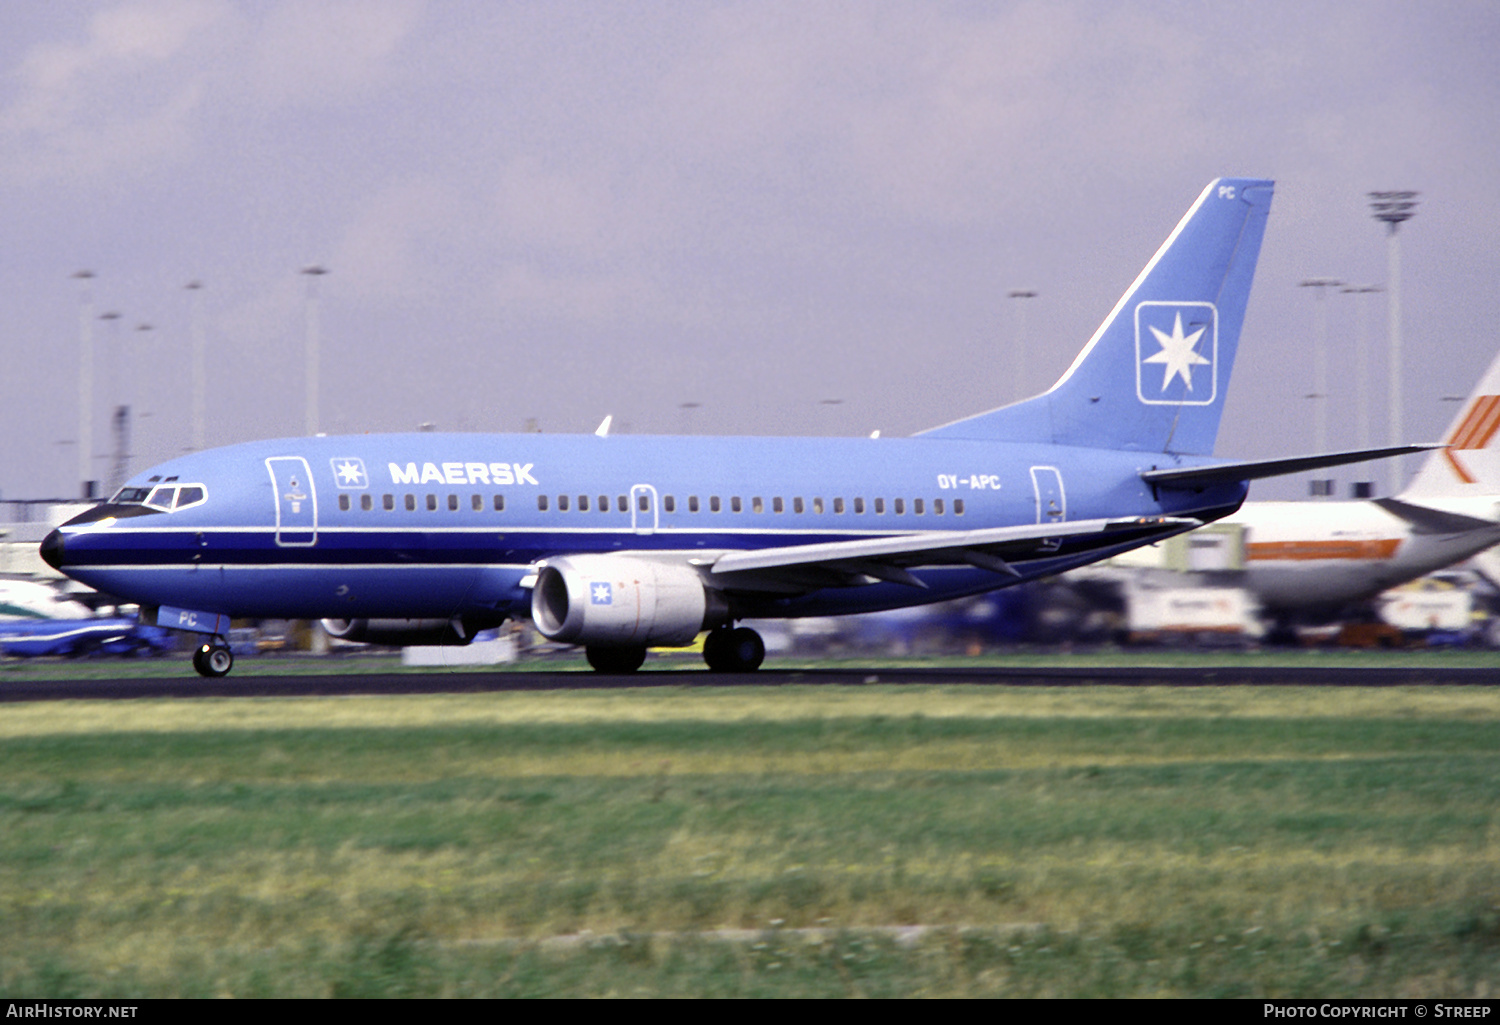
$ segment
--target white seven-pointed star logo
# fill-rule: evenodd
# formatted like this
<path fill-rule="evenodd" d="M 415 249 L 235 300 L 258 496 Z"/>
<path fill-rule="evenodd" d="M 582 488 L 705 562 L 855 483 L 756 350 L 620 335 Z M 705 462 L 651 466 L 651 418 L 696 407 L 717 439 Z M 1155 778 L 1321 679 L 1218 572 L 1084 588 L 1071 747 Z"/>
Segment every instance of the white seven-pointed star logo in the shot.
<path fill-rule="evenodd" d="M 1194 349 L 1206 329 L 1201 327 L 1190 335 L 1184 335 L 1181 311 L 1176 314 L 1173 332 L 1169 335 L 1153 326 L 1149 328 L 1162 348 L 1157 353 L 1144 359 L 1143 362 L 1165 364 L 1162 390 L 1165 391 L 1175 377 L 1180 375 L 1189 392 L 1193 389 L 1191 370 L 1193 366 L 1209 364 L 1209 360 L 1198 354 Z"/>
<path fill-rule="evenodd" d="M 343 488 L 364 488 L 368 486 L 368 481 L 362 459 L 352 457 L 332 460 L 332 464 L 338 487 Z"/>

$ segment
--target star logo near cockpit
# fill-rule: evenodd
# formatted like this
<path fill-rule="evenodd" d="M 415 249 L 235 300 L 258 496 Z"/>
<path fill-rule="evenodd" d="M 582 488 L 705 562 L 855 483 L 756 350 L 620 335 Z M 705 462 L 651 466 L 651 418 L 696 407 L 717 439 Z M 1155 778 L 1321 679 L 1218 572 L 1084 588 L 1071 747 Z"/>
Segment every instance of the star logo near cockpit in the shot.
<path fill-rule="evenodd" d="M 355 457 L 345 457 L 330 460 L 337 487 L 346 490 L 360 490 L 368 488 L 369 480 L 362 459 Z"/>

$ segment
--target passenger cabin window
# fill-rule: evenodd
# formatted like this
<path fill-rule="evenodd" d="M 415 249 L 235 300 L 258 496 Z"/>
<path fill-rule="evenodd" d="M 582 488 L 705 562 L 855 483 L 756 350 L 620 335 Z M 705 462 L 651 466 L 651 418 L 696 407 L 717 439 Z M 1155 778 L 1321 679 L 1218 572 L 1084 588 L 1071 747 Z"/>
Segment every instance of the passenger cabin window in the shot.
<path fill-rule="evenodd" d="M 589 511 L 590 505 L 590 500 L 588 495 L 579 495 L 577 505 L 578 511 L 583 512 Z"/>
<path fill-rule="evenodd" d="M 944 515 L 944 500 L 940 498 L 933 500 L 933 511 L 935 515 Z"/>
<path fill-rule="evenodd" d="M 688 497 L 688 511 L 691 513 L 699 513 L 699 501 L 698 496 L 694 495 Z"/>
<path fill-rule="evenodd" d="M 841 515 L 845 513 L 845 501 L 842 497 L 833 499 L 833 513 Z"/>
<path fill-rule="evenodd" d="M 459 497 L 455 494 L 449 494 L 448 499 L 448 507 L 449 511 L 457 511 L 459 507 Z"/>
<path fill-rule="evenodd" d="M 663 497 L 663 508 L 666 513 L 675 513 L 675 498 L 671 495 L 667 495 Z"/>
<path fill-rule="evenodd" d="M 916 515 L 924 515 L 924 501 L 920 498 L 913 499 L 913 513 Z"/>
<path fill-rule="evenodd" d="M 627 496 L 623 495 L 619 495 L 617 498 L 617 508 L 620 513 L 625 513 L 629 511 Z"/>
<path fill-rule="evenodd" d="M 349 511 L 351 507 L 350 496 L 346 493 L 341 493 L 338 497 L 338 507 L 340 511 Z"/>
<path fill-rule="evenodd" d="M 953 509 L 954 515 L 958 515 L 960 516 L 964 514 L 964 499 L 955 499 L 953 503 Z"/>
<path fill-rule="evenodd" d="M 471 497 L 471 507 L 472 511 L 479 512 L 483 510 L 483 497 L 478 494 L 473 494 Z"/>
<path fill-rule="evenodd" d="M 414 494 L 409 493 L 404 496 L 405 509 L 408 511 L 414 511 L 416 508 L 416 500 Z"/>
<path fill-rule="evenodd" d="M 610 509 L 608 497 L 604 495 L 598 496 L 597 508 L 600 513 L 608 513 Z"/>
<path fill-rule="evenodd" d="M 390 511 L 394 509 L 394 496 L 391 494 L 384 494 L 382 497 L 382 508 L 387 511 Z"/>
<path fill-rule="evenodd" d="M 373 496 L 367 493 L 361 495 L 361 507 L 362 511 L 371 511 L 373 508 Z"/>
<path fill-rule="evenodd" d="M 569 496 L 565 495 L 560 495 L 558 498 L 558 511 L 565 512 L 569 510 Z"/>
<path fill-rule="evenodd" d="M 823 499 L 819 497 L 815 497 L 812 501 L 812 509 L 814 514 L 822 514 L 824 511 L 824 504 Z"/>
<path fill-rule="evenodd" d="M 853 501 L 853 512 L 857 515 L 861 515 L 865 513 L 865 500 L 861 497 L 856 497 Z"/>
<path fill-rule="evenodd" d="M 721 502 L 720 497 L 715 495 L 710 497 L 709 504 L 710 512 L 717 513 L 721 512 Z"/>
<path fill-rule="evenodd" d="M 537 503 L 538 510 L 544 512 L 548 511 L 548 496 L 544 494 L 538 494 Z"/>
<path fill-rule="evenodd" d="M 793 502 L 793 513 L 800 514 L 804 513 L 804 500 L 800 497 L 794 497 Z"/>
<path fill-rule="evenodd" d="M 437 507 L 437 496 L 431 492 L 426 495 L 426 509 L 429 511 L 436 511 Z"/>
<path fill-rule="evenodd" d="M 503 512 L 505 509 L 505 498 L 503 494 L 496 494 L 494 497 L 493 505 L 495 512 Z"/>
<path fill-rule="evenodd" d="M 875 498 L 873 504 L 873 510 L 876 515 L 883 515 L 885 511 L 885 504 L 883 498 Z"/>
<path fill-rule="evenodd" d="M 742 499 L 738 496 L 733 496 L 731 499 L 731 506 L 732 512 L 737 513 L 742 512 Z"/>
<path fill-rule="evenodd" d="M 893 512 L 897 515 L 903 515 L 905 511 L 905 506 L 904 499 L 897 498 L 893 500 Z"/>

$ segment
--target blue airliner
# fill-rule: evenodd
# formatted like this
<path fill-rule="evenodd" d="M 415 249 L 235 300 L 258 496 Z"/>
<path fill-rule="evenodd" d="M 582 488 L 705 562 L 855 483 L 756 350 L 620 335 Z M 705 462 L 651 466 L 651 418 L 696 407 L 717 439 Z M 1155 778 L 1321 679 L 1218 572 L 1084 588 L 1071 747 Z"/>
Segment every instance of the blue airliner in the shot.
<path fill-rule="evenodd" d="M 549 639 L 583 645 L 594 669 L 622 674 L 641 667 L 649 646 L 686 646 L 705 630 L 704 659 L 715 672 L 754 671 L 765 656 L 761 638 L 740 619 L 832 615 L 897 608 L 980 593 L 1081 566 L 1235 512 L 1253 479 L 1414 450 L 1410 447 L 1246 463 L 1211 458 L 1272 194 L 1271 181 L 1226 178 L 1210 182 L 1056 385 L 1042 395 L 904 438 L 814 438 L 493 435 L 420 433 L 258 441 L 182 456 L 137 475 L 106 503 L 63 524 L 42 543 L 43 558 L 73 578 L 140 606 L 159 625 L 203 634 L 194 668 L 217 677 L 233 666 L 225 639 L 231 617 L 320 618 L 334 634 L 398 642 L 439 634 L 461 640 L 512 617 L 529 617 Z"/>

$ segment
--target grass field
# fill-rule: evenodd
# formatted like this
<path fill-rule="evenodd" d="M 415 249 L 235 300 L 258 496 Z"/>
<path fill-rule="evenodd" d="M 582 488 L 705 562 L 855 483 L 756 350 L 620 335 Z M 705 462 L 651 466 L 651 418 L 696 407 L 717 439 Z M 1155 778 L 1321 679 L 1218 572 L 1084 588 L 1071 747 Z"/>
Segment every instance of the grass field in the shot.
<path fill-rule="evenodd" d="M 1500 989 L 1500 688 L 1025 688 L 829 686 L 510 693 L 447 697 L 89 702 L 8 705 L 0 717 L 0 992 L 7 996 L 632 995 L 1494 996 Z"/>

